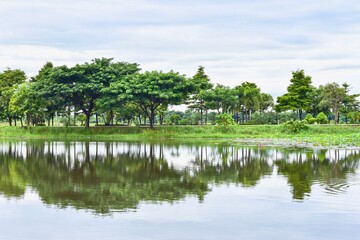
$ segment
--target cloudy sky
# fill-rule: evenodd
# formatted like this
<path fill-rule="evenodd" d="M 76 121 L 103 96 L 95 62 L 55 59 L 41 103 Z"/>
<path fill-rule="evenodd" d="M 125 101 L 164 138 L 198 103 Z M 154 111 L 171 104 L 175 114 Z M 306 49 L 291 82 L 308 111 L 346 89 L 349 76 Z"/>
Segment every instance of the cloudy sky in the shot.
<path fill-rule="evenodd" d="M 255 82 L 263 91 L 277 96 L 284 93 L 291 77 L 291 72 L 300 68 L 313 77 L 313 83 L 317 86 L 327 82 L 350 83 L 353 92 L 360 92 L 360 1 L 351 0 L 195 0 L 68 0 L 0 0 L 0 68 L 21 68 L 30 76 L 34 75 L 46 61 L 51 61 L 56 65 L 82 63 L 97 57 L 112 57 L 116 60 L 140 63 L 143 70 L 174 70 L 192 77 L 199 65 L 203 65 L 212 82 L 230 86 L 238 85 L 245 81 Z"/>

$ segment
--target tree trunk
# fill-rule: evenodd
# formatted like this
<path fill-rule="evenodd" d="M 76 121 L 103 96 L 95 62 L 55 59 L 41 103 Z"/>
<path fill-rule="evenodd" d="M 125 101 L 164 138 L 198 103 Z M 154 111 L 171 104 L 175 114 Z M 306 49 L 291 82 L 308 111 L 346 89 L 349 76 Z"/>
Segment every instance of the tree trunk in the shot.
<path fill-rule="evenodd" d="M 95 114 L 96 118 L 96 127 L 98 124 L 98 113 Z"/>
<path fill-rule="evenodd" d="M 54 126 L 54 115 L 51 116 L 51 121 L 52 123 L 51 122 L 53 128 Z"/>
<path fill-rule="evenodd" d="M 91 115 L 90 112 L 86 112 L 85 114 L 86 116 L 86 120 L 85 127 L 88 129 L 90 126 L 90 119 Z"/>
<path fill-rule="evenodd" d="M 29 113 L 27 113 L 26 116 L 26 124 L 28 128 L 30 125 L 30 118 L 31 118 Z"/>
<path fill-rule="evenodd" d="M 207 110 L 205 110 L 205 125 L 207 125 L 207 119 L 208 121 L 207 117 L 208 118 Z"/>
<path fill-rule="evenodd" d="M 150 120 L 149 118 L 150 122 L 150 128 L 153 129 L 154 128 L 155 114 L 155 109 L 154 108 L 150 108 Z"/>
<path fill-rule="evenodd" d="M 14 125 L 16 128 L 17 124 L 16 117 L 14 117 Z"/>
<path fill-rule="evenodd" d="M 334 108 L 334 125 L 337 125 L 338 119 L 338 112 L 337 108 Z"/>
<path fill-rule="evenodd" d="M 23 127 L 23 125 L 22 116 L 20 119 L 21 127 Z"/>
<path fill-rule="evenodd" d="M 200 124 L 201 125 L 203 125 L 203 110 L 201 105 L 200 112 L 201 117 Z"/>
<path fill-rule="evenodd" d="M 71 124 L 71 111 L 70 106 L 68 106 L 67 113 L 68 121 L 67 125 L 70 126 Z"/>
<path fill-rule="evenodd" d="M 9 126 L 12 126 L 12 117 L 8 117 L 8 120 Z"/>
<path fill-rule="evenodd" d="M 74 108 L 74 124 L 72 125 L 76 126 L 76 113 Z"/>
<path fill-rule="evenodd" d="M 243 113 L 245 113 L 243 109 L 242 111 L 242 124 L 244 124 L 245 120 L 245 114 Z"/>

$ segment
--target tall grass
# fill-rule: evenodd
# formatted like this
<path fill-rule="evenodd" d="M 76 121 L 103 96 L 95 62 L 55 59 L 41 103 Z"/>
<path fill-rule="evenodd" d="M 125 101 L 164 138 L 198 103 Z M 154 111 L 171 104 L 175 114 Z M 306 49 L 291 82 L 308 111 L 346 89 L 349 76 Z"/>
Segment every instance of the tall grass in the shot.
<path fill-rule="evenodd" d="M 228 126 L 226 130 L 220 126 L 162 126 L 151 129 L 143 127 L 92 127 L 88 130 L 83 127 L 31 127 L 27 128 L 0 126 L 0 137 L 5 138 L 28 139 L 46 139 L 69 140 L 82 140 L 86 139 L 97 140 L 105 139 L 112 140 L 161 140 L 166 139 L 189 140 L 230 139 L 270 139 L 278 141 L 288 141 L 310 143 L 316 145 L 328 146 L 329 145 L 360 146 L 360 126 L 350 125 L 340 125 L 336 126 L 328 125 L 313 125 L 309 126 L 308 130 L 296 134 L 282 133 L 279 125 L 249 125 L 241 126 Z"/>

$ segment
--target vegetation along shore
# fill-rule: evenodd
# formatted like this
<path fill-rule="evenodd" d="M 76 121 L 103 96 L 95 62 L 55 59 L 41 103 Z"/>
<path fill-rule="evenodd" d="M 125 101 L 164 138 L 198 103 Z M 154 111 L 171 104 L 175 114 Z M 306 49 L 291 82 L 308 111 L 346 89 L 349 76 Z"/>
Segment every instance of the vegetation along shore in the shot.
<path fill-rule="evenodd" d="M 302 147 L 322 147 L 335 146 L 343 148 L 360 148 L 360 126 L 354 125 L 340 125 L 336 126 L 312 125 L 307 127 L 306 130 L 296 133 L 289 132 L 284 129 L 285 125 L 255 125 L 237 126 L 235 125 L 226 127 L 220 126 L 167 126 L 157 127 L 153 130 L 143 127 L 92 127 L 88 129 L 80 127 L 33 127 L 25 128 L 4 126 L 0 127 L 0 137 L 8 139 L 35 139 L 58 140 L 85 140 L 96 141 L 100 140 L 125 141 L 178 141 L 210 143 L 228 142 L 262 146 L 267 145 L 295 146 Z"/>
<path fill-rule="evenodd" d="M 360 112 L 359 93 L 350 93 L 351 87 L 346 83 L 329 83 L 316 87 L 312 85 L 312 78 L 305 74 L 304 70 L 293 71 L 286 93 L 274 100 L 273 96 L 264 92 L 254 83 L 245 81 L 234 87 L 212 84 L 203 66 L 199 66 L 194 76 L 189 77 L 174 71 L 165 72 L 159 71 L 142 71 L 138 63 L 115 62 L 110 58 L 100 58 L 71 67 L 65 66 L 55 66 L 50 62 L 46 63 L 34 77 L 27 77 L 21 69 L 6 69 L 0 73 L 0 137 L 13 138 L 85 139 L 145 140 L 160 139 L 202 140 L 207 139 L 270 139 L 272 143 L 278 141 L 327 146 L 333 145 L 344 146 L 360 146 L 359 129 L 356 125 L 360 123 Z M 181 105 L 184 110 L 173 110 L 175 105 Z"/>

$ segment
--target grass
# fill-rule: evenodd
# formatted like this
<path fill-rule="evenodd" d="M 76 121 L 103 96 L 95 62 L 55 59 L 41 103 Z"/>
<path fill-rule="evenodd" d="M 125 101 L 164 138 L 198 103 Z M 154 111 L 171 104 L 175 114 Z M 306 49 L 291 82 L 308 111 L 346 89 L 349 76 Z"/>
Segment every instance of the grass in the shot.
<path fill-rule="evenodd" d="M 263 141 L 275 144 L 296 144 L 301 145 L 324 146 L 360 147 L 360 126 L 352 125 L 340 125 L 336 126 L 330 125 L 311 125 L 308 130 L 297 134 L 288 134 L 280 132 L 280 126 L 276 125 L 257 125 L 253 126 L 249 125 L 244 126 L 231 126 L 225 129 L 219 126 L 167 126 L 157 127 L 153 130 L 142 127 L 92 127 L 88 130 L 83 127 L 32 127 L 25 129 L 18 127 L 0 126 L 0 138 L 23 139 L 39 139 L 62 140 L 115 140 L 119 141 L 126 140 L 164 140 L 169 139 L 187 141 L 240 141 L 244 142 L 249 141 Z"/>

